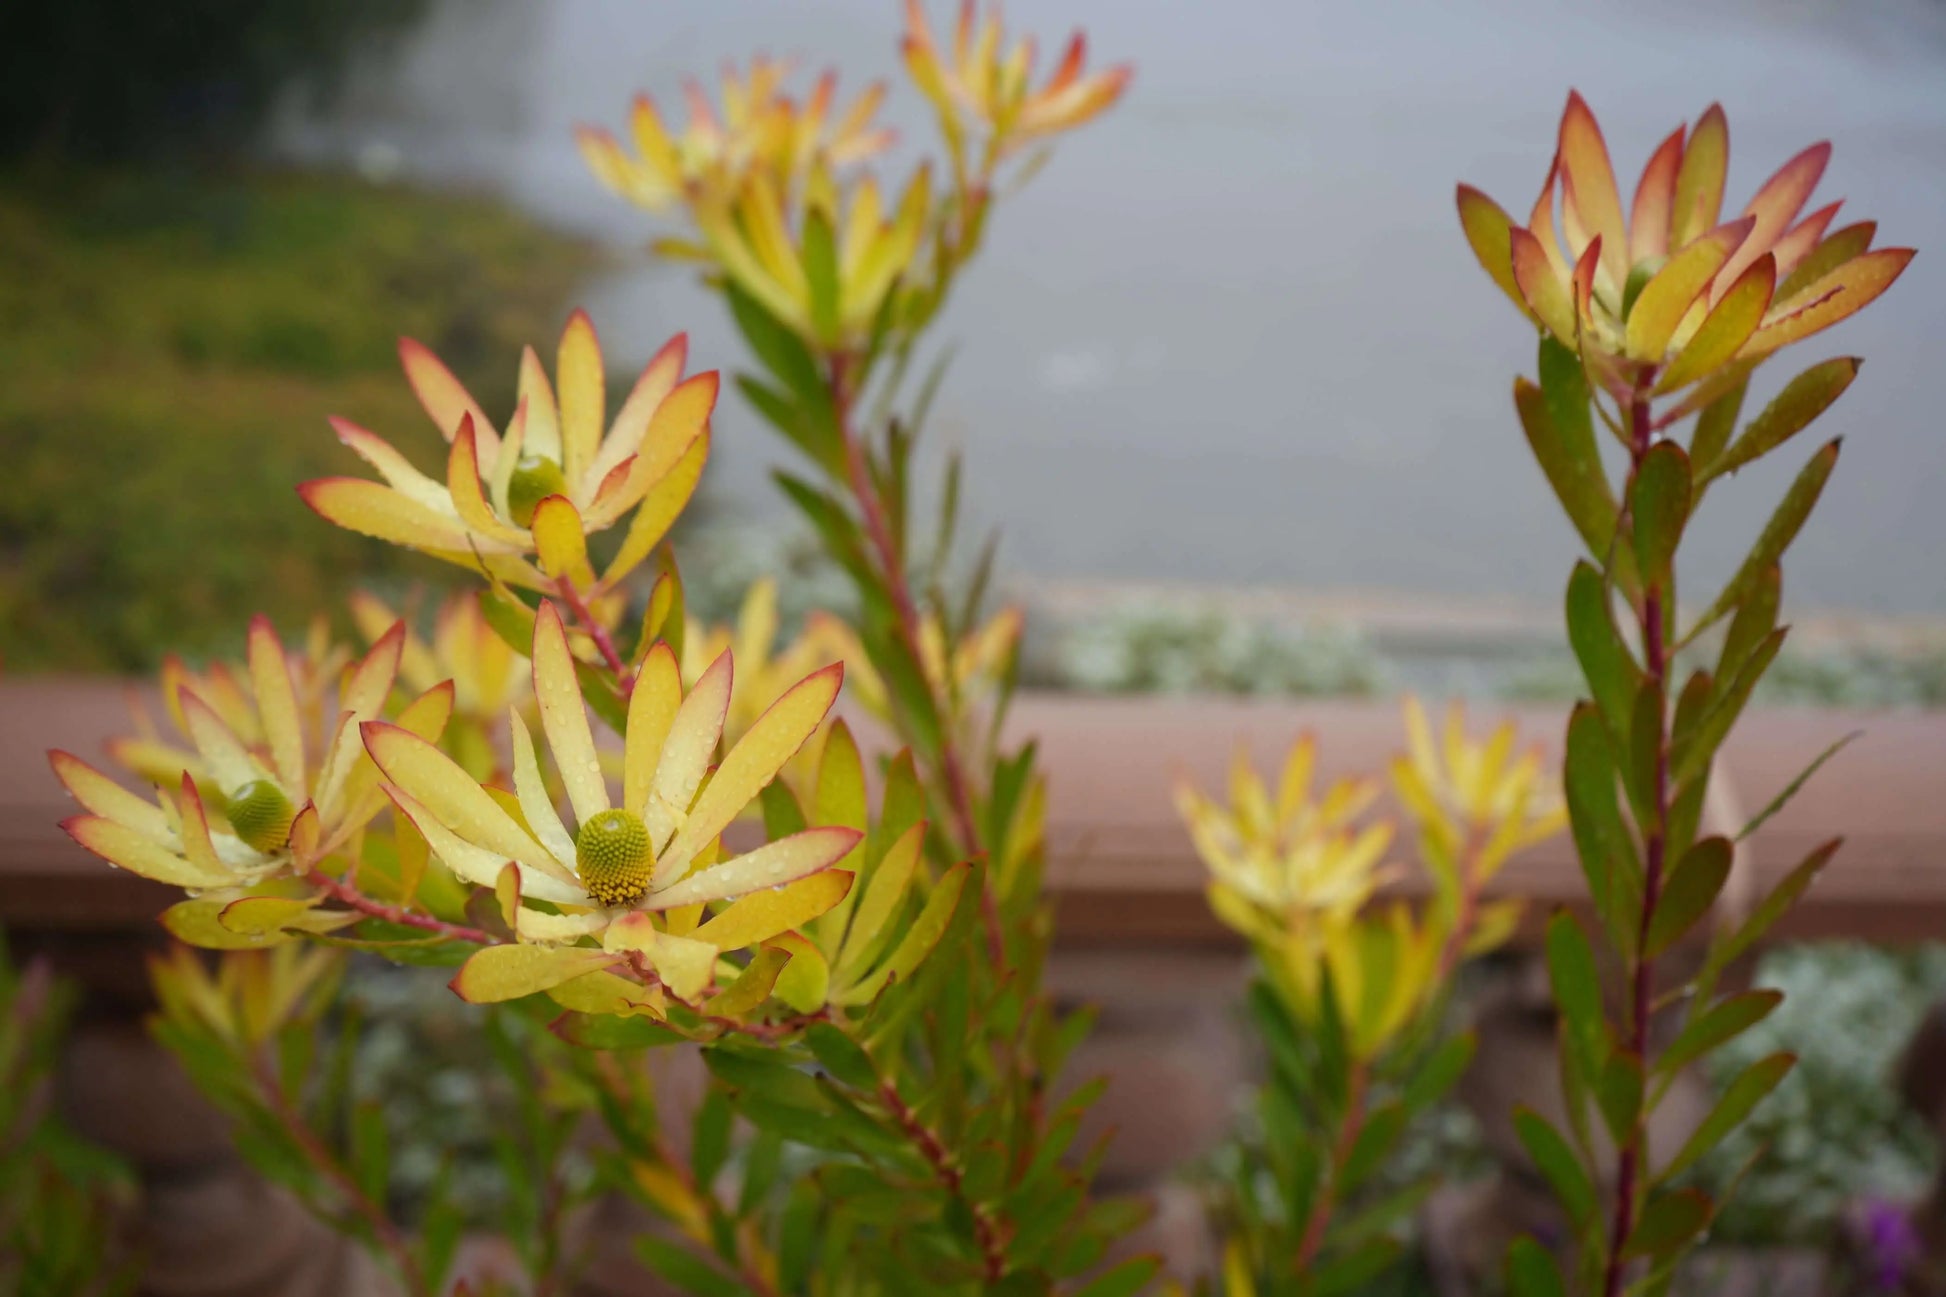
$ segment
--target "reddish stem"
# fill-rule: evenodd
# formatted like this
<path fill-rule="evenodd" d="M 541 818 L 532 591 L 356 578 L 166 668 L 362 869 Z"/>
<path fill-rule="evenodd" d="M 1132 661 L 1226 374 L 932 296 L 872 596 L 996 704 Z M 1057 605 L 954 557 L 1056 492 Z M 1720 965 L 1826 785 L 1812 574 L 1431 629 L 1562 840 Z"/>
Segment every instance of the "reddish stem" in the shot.
<path fill-rule="evenodd" d="M 447 922 L 372 899 L 353 886 L 314 867 L 306 873 L 306 880 L 340 903 L 367 916 L 429 932 L 451 939 L 482 945 L 495 944 L 495 938 L 483 930 Z"/>
<path fill-rule="evenodd" d="M 985 1281 L 990 1285 L 1004 1278 L 1007 1269 L 1005 1251 L 996 1226 L 980 1205 L 966 1197 L 963 1191 L 963 1177 L 947 1149 L 904 1101 L 890 1081 L 881 1079 L 880 1096 L 901 1128 L 912 1141 L 948 1193 L 963 1203 L 974 1224 L 976 1240 L 982 1254 Z"/>
<path fill-rule="evenodd" d="M 1667 744 L 1659 734 L 1653 776 L 1651 822 L 1644 826 L 1644 884 L 1637 947 L 1631 958 L 1630 1018 L 1626 1048 L 1646 1066 L 1654 985 L 1654 960 L 1645 954 L 1648 933 L 1659 902 L 1664 879 L 1669 807 L 1669 760 Z M 1604 1270 L 1604 1297 L 1620 1297 L 1627 1277 L 1622 1253 L 1636 1224 L 1636 1197 L 1647 1164 L 1645 1115 L 1638 1111 L 1632 1129 L 1619 1150 L 1613 1219 Z M 1646 581 L 1640 620 L 1646 681 L 1666 696 L 1667 660 L 1663 592 L 1658 584 Z M 1653 432 L 1646 375 L 1630 397 L 1631 456 L 1637 468 L 1651 447 Z"/>
<path fill-rule="evenodd" d="M 1365 1063 L 1354 1063 L 1350 1077 L 1346 1110 L 1332 1147 L 1328 1178 L 1309 1214 L 1292 1264 L 1294 1272 L 1302 1274 L 1308 1271 L 1323 1244 L 1327 1227 L 1337 1205 L 1337 1180 L 1363 1127 L 1369 1075 Z"/>
<path fill-rule="evenodd" d="M 630 697 L 634 684 L 634 677 L 621 655 L 610 633 L 594 616 L 587 604 L 568 577 L 563 576 L 556 581 L 557 593 L 592 640 L 616 682 L 618 691 L 624 700 Z"/>

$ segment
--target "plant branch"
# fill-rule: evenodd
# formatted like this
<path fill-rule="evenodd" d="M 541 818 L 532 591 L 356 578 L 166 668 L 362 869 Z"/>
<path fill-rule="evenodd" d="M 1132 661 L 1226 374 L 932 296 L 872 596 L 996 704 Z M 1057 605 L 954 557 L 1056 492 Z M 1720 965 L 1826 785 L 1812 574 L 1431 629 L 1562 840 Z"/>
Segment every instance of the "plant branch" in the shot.
<path fill-rule="evenodd" d="M 829 380 L 845 453 L 848 484 L 859 508 L 864 528 L 875 552 L 894 609 L 900 640 L 915 666 L 923 673 L 922 621 L 884 505 L 867 466 L 863 444 L 851 421 L 853 395 L 848 388 L 846 359 L 840 355 L 831 360 Z M 941 726 L 936 764 L 962 851 L 970 857 L 984 850 L 973 806 L 971 785 L 958 749 L 949 708 Z M 982 889 L 982 911 L 990 957 L 998 968 L 1004 961 L 1004 939 L 992 891 Z"/>
<path fill-rule="evenodd" d="M 484 930 L 452 923 L 375 900 L 361 892 L 356 887 L 313 867 L 305 875 L 306 881 L 319 888 L 336 901 L 369 917 L 421 930 L 451 939 L 482 945 L 495 944 L 495 938 Z"/>
<path fill-rule="evenodd" d="M 1324 1242 L 1328 1224 L 1338 1205 L 1338 1178 L 1363 1128 L 1366 1115 L 1365 1105 L 1369 1081 L 1369 1068 L 1363 1061 L 1353 1063 L 1349 1080 L 1346 1107 L 1330 1152 L 1329 1176 L 1307 1218 L 1304 1230 L 1292 1259 L 1292 1271 L 1303 1275 L 1310 1270 Z"/>
<path fill-rule="evenodd" d="M 1648 934 L 1660 900 L 1664 880 L 1670 810 L 1668 745 L 1659 718 L 1651 792 L 1652 820 L 1642 827 L 1644 840 L 1643 898 L 1635 951 L 1629 953 L 1629 1018 L 1625 1047 L 1646 1071 L 1654 990 L 1655 960 L 1646 954 Z M 1636 1224 L 1636 1198 L 1647 1169 L 1647 1110 L 1638 1107 L 1630 1132 L 1619 1148 L 1614 1209 L 1603 1277 L 1604 1297 L 1620 1297 L 1627 1275 L 1622 1253 Z M 1668 669 L 1664 594 L 1659 584 L 1645 581 L 1640 613 L 1640 628 L 1646 686 L 1665 698 Z M 1647 386 L 1652 370 L 1638 382 L 1629 404 L 1632 461 L 1638 469 L 1653 442 L 1653 424 Z"/>
<path fill-rule="evenodd" d="M 1007 1274 L 1007 1259 L 998 1228 L 981 1205 L 965 1195 L 963 1175 L 936 1134 L 924 1124 L 906 1103 L 889 1080 L 881 1079 L 879 1094 L 903 1132 L 913 1143 L 947 1192 L 964 1206 L 973 1222 L 976 1240 L 983 1259 L 984 1278 L 988 1284 L 996 1283 Z"/>
<path fill-rule="evenodd" d="M 564 576 L 556 581 L 557 593 L 592 640 L 608 669 L 614 677 L 618 691 L 625 701 L 631 696 L 635 681 L 609 631 L 594 616 L 586 602 L 568 577 Z"/>

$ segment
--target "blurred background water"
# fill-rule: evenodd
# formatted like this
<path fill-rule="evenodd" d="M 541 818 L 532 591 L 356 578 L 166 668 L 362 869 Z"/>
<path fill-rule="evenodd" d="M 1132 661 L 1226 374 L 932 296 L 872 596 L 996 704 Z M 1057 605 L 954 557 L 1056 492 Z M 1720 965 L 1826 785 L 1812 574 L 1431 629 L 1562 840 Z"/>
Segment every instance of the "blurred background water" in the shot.
<path fill-rule="evenodd" d="M 1878 219 L 1881 244 L 1919 246 L 1923 254 L 1883 303 L 1770 372 L 1753 402 L 1806 362 L 1849 351 L 1870 356 L 1865 376 L 1823 426 L 1853 438 L 1816 521 L 1793 553 L 1793 597 L 1812 607 L 1946 614 L 1946 419 L 1936 393 L 1946 308 L 1946 10 L 1937 0 L 1652 0 L 1589 7 L 1520 0 L 1409 0 L 1360 6 L 1285 0 L 1076 0 L 1015 9 L 1050 38 L 1085 25 L 1097 60 L 1132 60 L 1139 72 L 1123 106 L 1062 146 L 1052 165 L 1000 217 L 942 332 L 962 345 L 938 408 L 938 430 L 970 450 L 970 511 L 1003 530 L 1008 565 L 1022 576 L 1503 596 L 1552 603 L 1571 538 L 1532 466 L 1511 415 L 1508 380 L 1533 362 L 1527 332 L 1468 256 L 1452 213 L 1452 184 L 1465 178 L 1523 213 L 1538 188 L 1566 87 L 1579 87 L 1603 121 L 1625 193 L 1660 136 L 1720 98 L 1733 127 L 1729 203 L 1739 203 L 1790 153 L 1825 135 L 1837 145 L 1820 197 L 1852 199 L 1838 220 Z M 575 122 L 620 125 L 636 90 L 671 104 L 683 77 L 711 72 L 728 54 L 761 51 L 844 67 L 850 84 L 896 73 L 896 14 L 890 0 L 642 5 L 638 0 L 449 0 L 402 43 L 362 63 L 331 110 L 284 112 L 273 145 L 283 156 L 401 168 L 406 176 L 485 189 L 621 251 L 582 291 L 617 368 L 686 327 L 702 364 L 734 365 L 739 350 L 719 309 L 677 269 L 638 252 L 655 227 L 593 182 L 570 144 Z M 1740 554 L 1801 457 L 1786 453 L 1712 499 L 1694 543 L 1695 593 Z M 766 477 L 777 444 L 734 401 L 720 418 L 712 487 L 733 510 L 775 511 Z M 928 134 L 917 95 L 899 86 L 886 114 L 910 140 Z"/>

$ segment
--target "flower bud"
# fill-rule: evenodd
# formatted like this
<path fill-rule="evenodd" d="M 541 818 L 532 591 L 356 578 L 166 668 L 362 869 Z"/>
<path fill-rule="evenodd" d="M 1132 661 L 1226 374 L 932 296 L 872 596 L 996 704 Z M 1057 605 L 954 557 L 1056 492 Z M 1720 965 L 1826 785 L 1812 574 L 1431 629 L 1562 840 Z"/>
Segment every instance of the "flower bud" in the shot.
<path fill-rule="evenodd" d="M 267 854 L 277 852 L 286 846 L 295 816 L 295 807 L 280 787 L 267 780 L 253 780 L 237 788 L 229 795 L 225 812 L 237 836 L 252 848 Z"/>

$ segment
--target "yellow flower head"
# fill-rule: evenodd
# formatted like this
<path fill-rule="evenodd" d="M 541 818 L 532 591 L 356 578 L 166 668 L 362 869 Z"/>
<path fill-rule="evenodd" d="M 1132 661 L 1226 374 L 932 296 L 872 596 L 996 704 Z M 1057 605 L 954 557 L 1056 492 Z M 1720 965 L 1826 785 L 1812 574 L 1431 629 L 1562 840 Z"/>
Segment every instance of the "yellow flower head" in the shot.
<path fill-rule="evenodd" d="M 406 374 L 426 411 L 451 447 L 444 483 L 422 474 L 385 440 L 343 419 L 332 421 L 340 440 L 378 471 L 384 482 L 340 477 L 306 482 L 299 493 L 316 512 L 341 526 L 486 572 L 511 583 L 541 590 L 565 579 L 584 592 L 604 593 L 652 552 L 693 492 L 705 459 L 719 379 L 714 371 L 682 378 L 688 344 L 678 334 L 647 364 L 606 432 L 605 372 L 596 334 L 586 314 L 577 310 L 568 322 L 558 351 L 557 391 L 531 347 L 521 357 L 518 407 L 503 436 L 472 397 L 430 350 L 407 338 L 399 347 Z M 596 582 L 585 541 L 639 507 L 633 523 L 609 570 Z"/>
<path fill-rule="evenodd" d="M 513 916 L 516 933 L 527 942 L 567 944 L 598 937 L 609 951 L 640 952 L 677 995 L 694 995 L 710 984 L 718 951 L 749 946 L 812 917 L 775 898 L 842 859 L 860 838 L 851 828 L 812 828 L 721 861 L 719 836 L 817 729 L 838 693 L 843 669 L 836 666 L 814 673 L 786 692 L 712 768 L 733 689 L 733 660 L 727 652 L 685 693 L 674 653 L 659 643 L 644 658 L 628 704 L 621 796 L 614 798 L 603 776 L 566 632 L 550 602 L 537 615 L 532 664 L 543 732 L 571 806 L 575 828 L 571 832 L 545 789 L 534 742 L 518 713 L 513 714 L 515 809 L 510 809 L 430 742 L 394 725 L 367 724 L 364 742 L 388 781 L 384 790 L 423 833 L 433 851 L 461 880 L 495 888 L 510 863 L 517 873 L 520 898 L 547 902 L 553 913 L 522 905 Z M 839 874 L 792 896 L 815 907 L 835 904 L 849 878 Z M 744 898 L 699 927 L 693 927 L 703 903 Z M 759 909 L 777 927 L 761 932 L 749 919 Z"/>
<path fill-rule="evenodd" d="M 1726 116 L 1713 104 L 1687 133 L 1678 127 L 1652 155 L 1625 215 L 1602 131 L 1581 96 L 1571 92 L 1561 121 L 1556 155 L 1526 226 L 1517 226 L 1496 203 L 1468 185 L 1458 187 L 1458 205 L 1463 228 L 1482 266 L 1525 314 L 1585 357 L 1610 384 L 1626 386 L 1646 368 L 1656 372 L 1654 392 L 1668 393 L 1727 369 L 1745 370 L 1779 348 L 1831 326 L 1869 304 L 1897 278 L 1914 253 L 1908 248 L 1869 250 L 1876 224 L 1866 221 L 1827 233 L 1840 205 L 1835 202 L 1802 215 L 1831 153 L 1828 142 L 1813 145 L 1782 165 L 1734 220 L 1721 219 L 1729 148 Z"/>
<path fill-rule="evenodd" d="M 328 1006 L 343 965 L 343 952 L 329 947 L 292 943 L 261 951 L 231 951 L 217 958 L 213 972 L 204 957 L 180 944 L 149 962 L 150 978 L 163 1020 L 212 1032 L 235 1046 L 261 1046 L 288 1025 L 315 1019 Z"/>
<path fill-rule="evenodd" d="M 735 187 L 707 192 L 696 201 L 694 216 L 704 252 L 743 291 L 798 334 L 835 349 L 865 342 L 892 292 L 913 267 L 934 209 L 930 170 L 922 164 L 890 211 L 875 176 L 867 175 L 842 190 L 821 163 L 812 169 L 803 195 L 794 194 L 764 172 L 753 173 Z"/>
<path fill-rule="evenodd" d="M 1400 799 L 1429 840 L 1430 855 L 1455 862 L 1470 844 L 1472 867 L 1481 883 L 1492 877 L 1512 854 L 1552 837 L 1566 826 L 1566 809 L 1538 746 L 1515 752 L 1516 731 L 1512 720 L 1501 722 L 1483 742 L 1468 736 L 1464 708 L 1456 702 L 1449 705 L 1437 740 L 1420 700 L 1408 695 L 1403 704 L 1409 751 L 1394 760 L 1391 777 Z"/>
<path fill-rule="evenodd" d="M 609 130 L 580 126 L 575 134 L 585 161 L 603 185 L 643 207 L 659 213 L 696 200 L 704 193 L 734 190 L 751 174 L 762 174 L 786 193 L 796 189 L 818 164 L 839 168 L 879 154 L 892 143 L 893 133 L 872 123 L 886 93 L 883 84 L 872 84 L 835 118 L 836 74 L 827 70 L 802 104 L 783 92 L 792 70 L 789 64 L 759 57 L 751 61 L 747 74 L 728 67 L 722 79 L 720 113 L 694 81 L 684 87 L 689 116 L 683 128 L 673 132 L 648 94 L 636 97 L 629 123 L 635 149 L 633 156 Z"/>
<path fill-rule="evenodd" d="M 299 685 L 317 676 L 301 656 L 294 664 L 264 617 L 252 622 L 246 668 L 191 678 L 177 670 L 165 679 L 169 705 L 189 746 L 181 750 L 151 739 L 136 749 L 143 771 L 162 785 L 156 804 L 134 795 L 90 765 L 63 751 L 49 753 L 55 773 L 85 810 L 62 826 L 83 846 L 113 864 L 196 893 L 249 886 L 273 877 L 302 873 L 343 846 L 384 807 L 375 769 L 365 760 L 358 725 L 384 715 L 404 643 L 404 627 L 397 624 L 344 676 L 331 707 Z M 427 690 L 397 715 L 400 730 L 437 738 L 451 713 L 452 687 L 444 682 Z M 212 703 L 198 685 L 221 681 Z"/>
<path fill-rule="evenodd" d="M 997 156 L 1006 156 L 1034 142 L 1081 125 L 1115 103 L 1132 77 L 1132 68 L 1122 64 L 1101 72 L 1085 73 L 1086 46 L 1084 34 L 1075 32 L 1054 70 L 1038 88 L 1033 87 L 1035 48 L 1030 36 L 1003 50 L 1004 34 L 997 5 L 980 21 L 974 0 L 963 0 L 953 32 L 950 51 L 940 48 L 928 23 L 921 0 L 907 0 L 907 30 L 900 46 L 911 77 L 939 113 L 955 152 L 968 124 L 986 132 Z"/>
<path fill-rule="evenodd" d="M 1231 769 L 1231 804 L 1226 808 L 1186 783 L 1177 786 L 1177 803 L 1197 850 L 1211 874 L 1210 893 L 1213 908 L 1224 921 L 1255 940 L 1277 940 L 1287 931 L 1320 922 L 1342 921 L 1357 913 L 1392 873 L 1381 864 L 1393 836 L 1389 823 L 1360 826 L 1357 822 L 1378 796 L 1376 781 L 1345 778 L 1332 785 L 1320 801 L 1311 798 L 1316 752 L 1315 739 L 1307 735 L 1292 745 L 1273 798 L 1241 749 Z"/>

